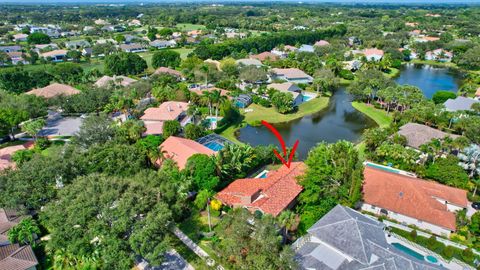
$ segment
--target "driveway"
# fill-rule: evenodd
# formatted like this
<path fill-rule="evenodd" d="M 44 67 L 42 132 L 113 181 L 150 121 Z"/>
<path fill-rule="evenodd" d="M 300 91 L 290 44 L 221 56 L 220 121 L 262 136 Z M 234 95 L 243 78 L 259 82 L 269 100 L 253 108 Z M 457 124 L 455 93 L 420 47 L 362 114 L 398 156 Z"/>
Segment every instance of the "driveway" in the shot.
<path fill-rule="evenodd" d="M 58 116 L 52 117 L 47 118 L 47 122 L 45 126 L 38 134 L 38 136 L 48 137 L 63 136 L 74 136 L 80 129 L 83 119 L 80 117 L 67 117 Z"/>

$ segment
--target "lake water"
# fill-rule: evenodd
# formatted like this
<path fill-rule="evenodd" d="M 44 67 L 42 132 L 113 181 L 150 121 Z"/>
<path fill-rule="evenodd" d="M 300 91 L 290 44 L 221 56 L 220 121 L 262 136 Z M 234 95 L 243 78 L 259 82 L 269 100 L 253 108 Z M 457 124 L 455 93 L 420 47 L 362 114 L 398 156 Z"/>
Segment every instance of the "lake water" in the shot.
<path fill-rule="evenodd" d="M 274 125 L 283 137 L 288 147 L 292 147 L 296 139 L 300 141 L 297 152 L 298 151 L 300 159 L 305 159 L 309 150 L 319 142 L 324 141 L 331 143 L 342 139 L 354 142 L 358 142 L 364 130 L 376 126 L 375 122 L 363 114 L 354 109 L 351 105 L 351 98 L 346 92 L 345 88 L 342 87 L 334 93 L 330 101 L 328 108 L 320 112 L 290 122 Z M 395 79 L 397 83 L 414 85 L 420 88 L 429 99 L 437 90 L 448 90 L 453 92 L 457 91 L 462 77 L 459 73 L 449 69 L 418 65 L 407 65 L 402 67 L 400 75 Z M 254 146 L 272 144 L 277 145 L 281 149 L 276 137 L 269 130 L 262 126 L 258 127 L 247 126 L 239 131 L 238 138 L 240 141 L 248 143 Z"/>
<path fill-rule="evenodd" d="M 284 139 L 287 146 L 292 147 L 296 140 L 299 140 L 298 151 L 300 159 L 304 159 L 307 155 L 308 151 L 320 141 L 335 142 L 342 139 L 355 142 L 359 139 L 364 129 L 376 126 L 375 122 L 363 114 L 359 112 L 351 106 L 351 98 L 346 92 L 344 88 L 340 88 L 335 93 L 330 100 L 328 108 L 318 113 L 285 123 L 274 125 Z M 240 130 L 238 138 L 240 141 L 247 142 L 254 146 L 272 144 L 276 145 L 281 149 L 277 139 L 270 131 L 263 126 L 257 127 L 248 126 Z"/>
<path fill-rule="evenodd" d="M 400 74 L 395 80 L 398 84 L 407 84 L 419 87 L 427 98 L 431 98 L 436 91 L 441 90 L 446 90 L 454 92 L 457 92 L 463 76 L 458 72 L 452 69 L 442 68 L 426 65 L 421 65 L 407 64 L 402 67 Z"/>

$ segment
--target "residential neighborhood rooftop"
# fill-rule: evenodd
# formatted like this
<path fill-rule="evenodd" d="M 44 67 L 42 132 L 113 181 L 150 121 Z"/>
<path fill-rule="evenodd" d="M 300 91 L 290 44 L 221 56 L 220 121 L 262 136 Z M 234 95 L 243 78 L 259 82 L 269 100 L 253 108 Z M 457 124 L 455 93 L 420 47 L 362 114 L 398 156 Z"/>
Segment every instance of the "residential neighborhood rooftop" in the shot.
<path fill-rule="evenodd" d="M 58 83 L 54 83 L 42 88 L 34 89 L 28 92 L 25 93 L 41 97 L 48 98 L 52 98 L 54 97 L 63 95 L 64 96 L 68 96 L 78 94 L 80 93 L 80 91 L 68 85 Z"/>
<path fill-rule="evenodd" d="M 109 86 L 107 85 L 111 82 L 116 85 L 127 86 L 135 82 L 137 82 L 137 80 L 125 76 L 119 75 L 121 76 L 113 76 L 113 77 L 105 75 L 96 81 L 94 85 L 98 87 L 102 87 Z"/>
<path fill-rule="evenodd" d="M 438 183 L 404 175 L 385 171 L 367 166 L 364 171 L 363 200 L 367 204 L 433 224 L 454 231 L 456 228 L 456 222 L 455 213 L 449 211 L 445 202 L 462 208 L 466 208 L 468 203 L 466 191 L 444 185 Z"/>
<path fill-rule="evenodd" d="M 454 139 L 460 136 L 454 134 L 450 134 L 428 126 L 416 123 L 408 123 L 399 128 L 398 134 L 406 137 L 408 146 L 418 149 L 420 146 L 429 142 L 433 139 L 442 139 L 448 137 L 452 137 L 450 138 Z"/>
<path fill-rule="evenodd" d="M 165 150 L 165 157 L 174 160 L 177 164 L 180 169 L 184 169 L 187 163 L 188 158 L 195 154 L 215 155 L 214 151 L 199 143 L 195 141 L 183 138 L 173 136 L 169 136 L 160 146 L 163 152 Z M 156 163 L 159 164 L 160 161 Z"/>
<path fill-rule="evenodd" d="M 0 269 L 5 270 L 28 270 L 35 269 L 34 267 L 39 264 L 32 249 L 29 245 L 24 246 L 20 246 L 17 244 L 9 244 L 11 245 L 0 246 Z"/>
<path fill-rule="evenodd" d="M 337 205 L 311 227 L 308 230 L 308 234 L 297 240 L 293 245 L 296 255 L 296 259 L 299 263 L 302 269 L 340 270 L 341 269 L 360 269 L 411 270 L 444 269 L 444 268 L 419 260 L 402 252 L 388 242 L 384 229 L 385 225 L 377 221 L 370 217 L 364 215 L 345 206 Z"/>
<path fill-rule="evenodd" d="M 459 96 L 454 99 L 448 99 L 444 104 L 445 107 L 447 111 L 453 111 L 451 112 L 458 111 L 468 111 L 472 109 L 472 105 L 476 103 L 480 103 L 480 101 L 471 98 L 460 96 Z"/>
<path fill-rule="evenodd" d="M 162 121 L 175 120 L 183 113 L 187 111 L 189 105 L 186 102 L 169 101 L 162 103 L 159 107 L 155 108 L 149 108 L 145 110 L 144 115 L 140 117 L 141 120 L 148 121 Z"/>
<path fill-rule="evenodd" d="M 290 165 L 290 168 L 283 166 L 277 170 L 268 172 L 266 178 L 253 178 L 237 179 L 216 195 L 216 198 L 225 204 L 237 207 L 246 207 L 252 212 L 259 210 L 264 213 L 276 216 L 282 211 L 288 208 L 294 202 L 296 198 L 303 189 L 297 182 L 297 178 L 304 173 L 306 167 L 304 163 L 300 162 L 295 162 Z"/>

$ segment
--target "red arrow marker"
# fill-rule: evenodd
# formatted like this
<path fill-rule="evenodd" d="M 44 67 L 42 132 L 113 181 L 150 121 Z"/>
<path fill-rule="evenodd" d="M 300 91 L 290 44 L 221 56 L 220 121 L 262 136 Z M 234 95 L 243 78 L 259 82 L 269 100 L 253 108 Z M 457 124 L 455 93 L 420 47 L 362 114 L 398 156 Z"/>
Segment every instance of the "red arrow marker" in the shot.
<path fill-rule="evenodd" d="M 283 152 L 283 157 L 280 155 L 276 149 L 272 149 L 274 153 L 287 168 L 290 168 L 291 163 L 295 152 L 298 146 L 299 142 L 297 139 L 290 153 L 290 155 L 288 155 L 288 161 L 286 161 L 287 157 L 287 151 L 285 143 L 282 137 L 278 131 L 270 124 L 262 119 L 261 123 L 269 129 L 276 137 L 279 141 L 281 145 Z"/>

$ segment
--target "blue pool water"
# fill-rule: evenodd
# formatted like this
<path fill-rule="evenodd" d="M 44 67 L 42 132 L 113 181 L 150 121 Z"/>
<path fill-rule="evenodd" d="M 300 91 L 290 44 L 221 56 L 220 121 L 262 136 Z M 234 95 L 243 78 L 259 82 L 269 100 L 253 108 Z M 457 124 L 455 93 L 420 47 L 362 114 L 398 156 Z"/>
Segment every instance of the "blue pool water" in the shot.
<path fill-rule="evenodd" d="M 417 252 L 399 243 L 392 243 L 393 246 L 403 252 L 420 260 L 425 260 L 425 257 Z"/>
<path fill-rule="evenodd" d="M 303 97 L 303 102 L 306 102 L 312 99 L 314 97 L 305 95 Z"/>
<path fill-rule="evenodd" d="M 370 167 L 383 170 L 389 172 L 395 173 L 399 173 L 399 170 L 398 170 L 384 166 L 381 166 L 376 164 L 370 163 L 365 164 Z"/>
<path fill-rule="evenodd" d="M 223 145 L 212 141 L 213 142 L 209 142 L 203 145 L 210 149 L 217 152 L 218 151 L 219 151 L 225 147 Z"/>
<path fill-rule="evenodd" d="M 426 260 L 432 263 L 438 263 L 438 259 L 430 255 L 429 255 L 425 257 Z"/>
<path fill-rule="evenodd" d="M 260 176 L 257 178 L 266 178 L 267 177 L 267 173 L 269 172 L 266 171 L 264 172 L 262 172 Z"/>

